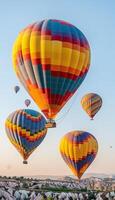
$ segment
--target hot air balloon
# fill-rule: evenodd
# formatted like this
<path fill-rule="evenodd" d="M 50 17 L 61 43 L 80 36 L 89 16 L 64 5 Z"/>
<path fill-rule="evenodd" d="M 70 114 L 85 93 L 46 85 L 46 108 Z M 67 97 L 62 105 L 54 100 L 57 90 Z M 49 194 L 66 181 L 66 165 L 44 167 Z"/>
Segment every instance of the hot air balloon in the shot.
<path fill-rule="evenodd" d="M 28 107 L 30 105 L 31 101 L 28 99 L 25 100 L 25 105 Z"/>
<path fill-rule="evenodd" d="M 40 145 L 44 138 L 47 132 L 47 130 L 45 127 L 46 121 L 44 117 L 39 113 L 36 111 L 28 109 L 19 109 L 21 110 L 16 110 L 16 111 L 10 114 L 6 120 L 5 125 L 6 132 L 8 137 L 10 141 L 15 147 L 24 159 L 23 163 L 26 164 L 27 164 L 27 160 L 31 153 Z"/>
<path fill-rule="evenodd" d="M 19 86 L 15 86 L 14 89 L 15 93 L 17 93 L 20 89 L 20 87 Z"/>
<path fill-rule="evenodd" d="M 93 119 L 96 114 L 100 109 L 102 105 L 102 99 L 98 94 L 92 93 L 88 93 L 90 94 L 86 94 L 85 97 L 84 95 L 81 101 L 81 103 L 82 107 L 89 116 L 91 119 L 92 121 Z"/>
<path fill-rule="evenodd" d="M 63 159 L 72 171 L 74 175 L 78 177 L 79 180 L 83 174 L 93 161 L 95 159 L 98 149 L 98 144 L 94 136 L 87 132 L 81 131 L 73 131 L 71 132 L 70 132 L 64 136 L 63 137 L 60 142 L 60 152 Z"/>
<path fill-rule="evenodd" d="M 48 19 L 50 20 L 44 20 L 40 22 L 37 22 L 27 27 L 20 32 L 14 44 L 13 49 L 13 56 L 12 54 L 14 69 L 19 79 L 27 91 L 50 122 L 53 127 L 53 122 L 55 118 L 58 113 L 77 90 L 83 81 L 88 71 L 90 62 L 90 48 L 87 40 L 83 33 L 77 28 L 71 24 L 64 21 L 58 20 Z"/>

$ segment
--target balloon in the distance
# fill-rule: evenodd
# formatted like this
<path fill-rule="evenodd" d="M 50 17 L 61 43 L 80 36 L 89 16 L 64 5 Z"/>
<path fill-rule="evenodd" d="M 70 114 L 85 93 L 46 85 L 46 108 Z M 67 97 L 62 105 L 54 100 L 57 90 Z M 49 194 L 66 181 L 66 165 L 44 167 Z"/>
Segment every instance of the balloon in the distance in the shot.
<path fill-rule="evenodd" d="M 71 24 L 60 20 L 48 19 L 50 20 L 44 20 L 40 22 L 37 22 L 27 27 L 20 32 L 14 44 L 13 49 L 13 56 L 12 54 L 14 69 L 19 79 L 27 91 L 48 119 L 54 119 L 59 111 L 60 111 L 69 99 L 71 98 L 83 81 L 88 71 L 90 63 L 90 48 L 87 40 L 83 33 L 77 28 Z"/>
<path fill-rule="evenodd" d="M 21 89 L 20 88 L 19 86 L 14 86 L 14 89 L 15 93 L 19 93 L 17 92 Z"/>
<path fill-rule="evenodd" d="M 93 161 L 95 159 L 98 149 L 98 145 L 97 141 L 94 136 L 87 132 L 81 131 L 73 131 L 71 132 L 70 132 L 64 136 L 62 138 L 60 142 L 60 152 L 63 159 L 72 171 L 74 175 L 78 177 L 79 180 L 83 174 Z"/>
<path fill-rule="evenodd" d="M 102 105 L 102 98 L 97 94 L 93 93 L 89 93 L 85 95 L 84 95 L 82 99 L 81 98 L 81 103 L 82 107 L 89 116 L 92 120 L 96 114 L 100 109 Z"/>
<path fill-rule="evenodd" d="M 47 132 L 47 130 L 45 127 L 46 121 L 44 117 L 39 113 L 36 111 L 28 109 L 19 109 L 21 110 L 17 110 L 9 115 L 5 122 L 5 127 L 7 135 L 10 141 L 15 147 L 21 155 L 23 157 L 24 161 L 23 163 L 26 164 L 27 162 L 27 160 L 30 155 L 40 144 L 43 140 Z"/>
<path fill-rule="evenodd" d="M 25 105 L 28 107 L 31 103 L 32 102 L 28 99 L 25 100 Z"/>

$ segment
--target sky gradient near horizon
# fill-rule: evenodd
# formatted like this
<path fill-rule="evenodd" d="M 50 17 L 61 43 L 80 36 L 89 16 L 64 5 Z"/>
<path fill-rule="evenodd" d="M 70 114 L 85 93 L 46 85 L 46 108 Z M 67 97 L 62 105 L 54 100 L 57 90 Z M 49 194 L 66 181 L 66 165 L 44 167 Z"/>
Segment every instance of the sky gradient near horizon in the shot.
<path fill-rule="evenodd" d="M 115 173 L 115 115 L 114 117 L 115 109 L 115 62 L 114 58 L 115 54 L 115 0 L 98 0 L 94 1 L 90 0 L 85 1 L 83 0 L 60 0 L 56 1 L 50 0 L 43 0 L 17 1 L 13 0 L 9 1 L 4 0 L 0 4 L 1 9 L 0 14 L 1 23 L 0 38 L 0 89 L 1 93 L 0 104 L 0 122 L 1 126 L 0 133 L 0 175 L 71 175 L 71 172 L 60 156 L 58 148 L 59 142 L 63 135 L 72 130 L 86 130 L 95 136 L 99 144 L 99 151 L 95 160 L 86 172 L 103 173 Z M 20 108 L 25 108 L 24 100 L 30 97 L 19 82 L 13 69 L 12 62 L 12 45 L 20 31 L 29 24 L 46 18 L 57 19 L 61 19 L 70 22 L 81 30 L 85 35 L 91 47 L 91 62 L 90 69 L 84 81 L 75 95 L 60 113 L 57 122 L 57 128 L 53 129 L 49 129 L 46 137 L 43 142 L 38 148 L 28 159 L 29 165 L 23 165 L 21 156 L 10 143 L 6 135 L 4 125 L 5 120 L 10 113 Z M 89 92 L 97 92 L 103 99 L 103 104 L 102 108 L 96 116 L 94 121 L 91 121 L 82 109 L 80 103 L 82 96 Z M 19 93 L 16 96 L 13 89 L 15 85 L 19 85 L 21 89 Z M 30 108 L 32 109 L 39 110 L 38 108 L 31 98 L 30 98 L 32 102 Z M 70 112 L 67 111 L 71 107 Z"/>

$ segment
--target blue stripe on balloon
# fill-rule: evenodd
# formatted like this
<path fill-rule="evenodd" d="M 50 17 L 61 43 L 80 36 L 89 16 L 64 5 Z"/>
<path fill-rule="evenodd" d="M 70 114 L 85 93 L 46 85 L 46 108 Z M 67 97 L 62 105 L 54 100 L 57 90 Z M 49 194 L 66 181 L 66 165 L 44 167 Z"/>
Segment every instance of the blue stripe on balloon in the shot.
<path fill-rule="evenodd" d="M 42 137 L 38 138 L 38 140 L 32 141 L 27 140 L 29 139 L 22 137 L 24 136 L 20 136 L 20 141 L 15 139 L 13 139 L 14 142 L 23 147 L 26 151 L 30 151 L 34 148 L 38 146 L 42 141 L 46 135 L 45 133 Z M 19 134 L 18 136 L 17 132 L 14 132 L 15 136 L 15 138 L 18 138 Z M 9 139 L 11 137 L 9 133 Z"/>
<path fill-rule="evenodd" d="M 46 135 L 43 136 L 37 140 L 33 142 L 30 142 L 25 138 L 21 136 L 20 137 L 21 143 L 23 148 L 24 148 L 26 152 L 28 152 L 32 150 L 38 146 L 39 144 L 40 146 L 40 144 L 43 140 L 45 136 Z"/>
<path fill-rule="evenodd" d="M 38 86 L 39 84 L 40 88 L 44 89 L 45 88 L 44 81 L 44 77 L 42 68 L 42 64 L 38 64 L 36 68 L 37 70 L 37 77 L 39 77 L 37 81 L 38 81 Z"/>
<path fill-rule="evenodd" d="M 91 134 L 90 134 L 87 132 L 82 132 L 82 134 L 72 136 L 70 133 L 67 135 L 69 141 L 76 144 L 83 143 L 89 138 L 90 138 Z"/>
<path fill-rule="evenodd" d="M 81 84 L 85 78 L 87 73 L 86 71 L 86 73 L 78 78 L 74 84 L 72 84 L 70 89 L 73 93 L 76 89 L 78 89 Z"/>
<path fill-rule="evenodd" d="M 72 80 L 67 78 L 56 76 L 58 77 L 54 76 L 51 76 L 51 72 L 48 70 L 47 70 L 44 72 L 45 76 L 45 88 L 41 88 L 44 89 L 50 89 L 52 94 L 66 95 L 65 94 L 66 92 L 70 92 L 72 93 L 77 89 L 84 79 L 86 75 L 85 73 L 84 75 L 77 78 L 75 79 L 77 80 Z"/>
<path fill-rule="evenodd" d="M 93 153 L 91 153 L 87 155 L 85 159 L 83 156 L 83 160 L 76 161 L 78 162 L 76 163 L 75 164 L 75 169 L 76 167 L 79 172 L 83 166 L 87 164 L 90 165 L 93 161 L 95 157 L 95 154 Z"/>
<path fill-rule="evenodd" d="M 44 28 L 44 30 L 48 31 L 47 30 L 51 31 L 51 34 L 55 36 L 55 35 L 64 36 L 68 37 L 68 32 L 67 30 L 69 29 L 71 33 L 70 39 L 71 38 L 74 40 L 78 40 L 78 34 L 79 36 L 79 41 L 80 39 L 82 43 L 86 43 L 87 41 L 84 35 L 79 29 L 72 25 L 67 24 L 63 24 L 58 21 L 48 20 L 45 25 Z"/>
<path fill-rule="evenodd" d="M 77 136 L 73 137 L 73 141 L 75 138 L 75 142 L 78 143 L 82 143 L 86 141 L 90 136 L 90 134 L 86 132 L 82 132 L 82 134 Z"/>
<path fill-rule="evenodd" d="M 39 114 L 37 111 L 29 109 L 24 109 L 23 111 L 28 114 L 34 116 L 32 117 L 36 117 L 40 116 L 40 112 Z"/>
<path fill-rule="evenodd" d="M 76 170 L 77 171 L 79 172 L 82 168 L 84 165 L 88 164 L 88 166 L 92 163 L 95 157 L 95 153 L 93 152 L 89 153 L 86 157 L 83 157 L 82 161 L 80 158 L 80 160 L 75 162 L 75 161 L 71 159 L 67 156 L 63 154 L 62 155 L 63 159 L 67 162 L 68 165 L 73 166 Z"/>
<path fill-rule="evenodd" d="M 35 122 L 37 121 L 32 121 L 32 119 L 31 118 L 27 118 L 27 116 L 22 112 L 23 113 L 19 114 L 18 123 L 17 125 L 23 129 L 25 129 L 25 130 L 30 132 L 30 135 L 32 135 L 38 132 L 40 131 L 38 130 L 43 130 L 45 126 L 46 122 L 46 120 L 42 117 L 39 121 Z"/>

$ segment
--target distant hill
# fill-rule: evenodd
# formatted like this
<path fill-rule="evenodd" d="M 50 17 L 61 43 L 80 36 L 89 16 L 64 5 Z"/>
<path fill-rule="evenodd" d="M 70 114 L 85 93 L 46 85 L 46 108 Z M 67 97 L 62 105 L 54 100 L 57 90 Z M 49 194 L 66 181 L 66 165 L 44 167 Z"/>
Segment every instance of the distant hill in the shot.
<path fill-rule="evenodd" d="M 83 178 L 97 177 L 98 178 L 115 178 L 115 174 L 111 174 L 99 173 L 86 173 L 88 174 L 84 174 Z"/>
<path fill-rule="evenodd" d="M 25 177 L 40 179 L 46 179 L 59 180 L 63 180 L 67 178 L 67 177 L 70 178 L 68 177 L 73 178 L 77 178 L 74 176 L 69 175 L 71 176 L 67 175 L 68 176 L 56 176 L 48 175 L 50 176 L 46 175 L 36 175 L 34 176 L 27 176 Z M 93 177 L 100 178 L 104 179 L 102 178 L 111 178 L 115 179 L 115 174 L 111 174 L 97 173 L 87 173 L 85 174 L 84 174 L 82 178 L 88 178 Z"/>

